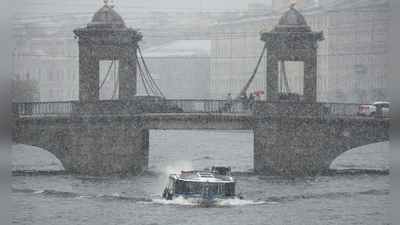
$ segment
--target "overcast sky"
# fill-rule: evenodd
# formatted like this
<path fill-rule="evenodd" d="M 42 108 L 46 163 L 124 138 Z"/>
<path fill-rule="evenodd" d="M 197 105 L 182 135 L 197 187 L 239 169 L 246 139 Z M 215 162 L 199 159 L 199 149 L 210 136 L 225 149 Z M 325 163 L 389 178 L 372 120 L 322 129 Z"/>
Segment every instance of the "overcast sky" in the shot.
<path fill-rule="evenodd" d="M 216 12 L 233 11 L 240 10 L 238 11 L 247 10 L 248 4 L 257 3 L 268 5 L 271 5 L 271 0 L 114 0 L 115 8 L 116 11 L 123 14 L 126 13 L 145 12 L 150 11 L 177 12 L 210 12 L 208 11 Z M 94 12 L 104 5 L 103 0 L 12 0 L 13 8 L 13 14 L 22 17 L 28 13 L 32 13 L 36 14 L 40 13 L 44 14 L 55 13 L 77 13 Z"/>

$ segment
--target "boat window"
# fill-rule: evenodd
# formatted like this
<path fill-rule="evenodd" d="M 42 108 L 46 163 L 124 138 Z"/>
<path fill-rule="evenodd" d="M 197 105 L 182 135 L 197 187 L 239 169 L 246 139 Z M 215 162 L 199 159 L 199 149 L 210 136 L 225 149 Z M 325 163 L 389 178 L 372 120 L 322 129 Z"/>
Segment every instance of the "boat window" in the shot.
<path fill-rule="evenodd" d="M 216 183 L 206 183 L 205 186 L 205 194 L 207 195 L 212 192 L 215 194 L 219 193 L 218 192 L 218 184 Z"/>
<path fill-rule="evenodd" d="M 191 194 L 202 194 L 202 192 L 203 184 L 198 182 L 188 182 L 187 185 L 188 189 L 187 187 L 187 192 Z"/>
<path fill-rule="evenodd" d="M 235 194 L 235 183 L 209 183 L 195 182 L 191 182 L 176 180 L 174 186 L 174 192 L 178 194 L 198 194 L 207 195 L 211 193 L 211 191 L 215 195 L 234 196 Z"/>
<path fill-rule="evenodd" d="M 180 194 L 202 194 L 203 187 L 203 183 L 197 182 L 175 181 L 175 193 Z"/>
<path fill-rule="evenodd" d="M 227 183 L 225 186 L 225 195 L 228 196 L 234 196 L 235 194 L 235 183 Z"/>
<path fill-rule="evenodd" d="M 177 180 L 176 182 L 175 180 L 174 190 L 175 188 L 175 193 L 180 194 L 188 193 L 187 192 L 187 190 L 186 185 L 184 181 Z"/>

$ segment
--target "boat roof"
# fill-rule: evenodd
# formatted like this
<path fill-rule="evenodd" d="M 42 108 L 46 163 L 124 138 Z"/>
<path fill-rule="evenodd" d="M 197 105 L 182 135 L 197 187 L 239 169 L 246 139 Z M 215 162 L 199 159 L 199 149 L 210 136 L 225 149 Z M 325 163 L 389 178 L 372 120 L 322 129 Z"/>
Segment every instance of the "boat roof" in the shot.
<path fill-rule="evenodd" d="M 184 171 L 185 170 L 181 171 L 181 174 L 170 174 L 170 177 L 177 180 L 181 180 L 191 182 L 200 182 L 219 183 L 228 183 L 235 182 L 234 178 L 232 177 L 233 176 L 216 174 L 209 171 L 194 171 L 196 170 Z"/>

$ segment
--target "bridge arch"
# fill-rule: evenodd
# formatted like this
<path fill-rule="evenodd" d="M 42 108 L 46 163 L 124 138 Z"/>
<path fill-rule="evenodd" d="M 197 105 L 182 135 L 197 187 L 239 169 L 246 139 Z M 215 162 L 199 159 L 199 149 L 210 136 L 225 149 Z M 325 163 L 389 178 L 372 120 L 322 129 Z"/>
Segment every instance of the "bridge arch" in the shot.
<path fill-rule="evenodd" d="M 380 142 L 368 144 L 354 148 L 349 149 L 345 151 L 340 154 L 334 159 L 330 165 L 329 169 L 376 169 L 380 170 L 389 168 L 389 140 Z"/>
<path fill-rule="evenodd" d="M 14 143 L 12 146 L 12 153 L 13 157 L 12 159 L 13 163 L 12 168 L 13 171 L 61 171 L 66 169 L 60 159 L 55 156 L 54 154 L 47 150 L 36 146 L 29 145 L 18 143 Z"/>

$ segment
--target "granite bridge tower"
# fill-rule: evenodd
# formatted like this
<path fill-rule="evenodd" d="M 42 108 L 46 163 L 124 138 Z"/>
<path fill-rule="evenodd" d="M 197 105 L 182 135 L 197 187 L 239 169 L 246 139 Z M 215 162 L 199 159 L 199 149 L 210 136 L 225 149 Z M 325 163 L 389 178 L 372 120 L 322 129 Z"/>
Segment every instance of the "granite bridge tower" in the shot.
<path fill-rule="evenodd" d="M 99 60 L 119 60 L 119 64 L 118 79 L 120 84 L 119 91 L 119 100 L 126 100 L 131 99 L 136 93 L 136 61 L 135 57 L 138 43 L 143 37 L 138 31 L 131 28 L 127 28 L 124 21 L 120 15 L 113 10 L 114 4 L 107 5 L 108 0 L 104 0 L 105 5 L 95 13 L 90 23 L 88 23 L 86 28 L 78 28 L 73 31 L 78 39 L 79 47 L 79 101 L 95 101 L 99 100 Z"/>
<path fill-rule="evenodd" d="M 278 65 L 279 61 L 304 61 L 304 77 L 303 94 L 306 101 L 312 102 L 316 102 L 317 96 L 317 54 L 318 42 L 323 40 L 323 31 L 311 31 L 304 18 L 294 7 L 295 3 L 292 1 L 289 5 L 290 9 L 281 18 L 277 26 L 270 32 L 261 32 L 261 40 L 266 43 L 267 53 L 267 101 L 271 101 L 278 100 Z"/>

